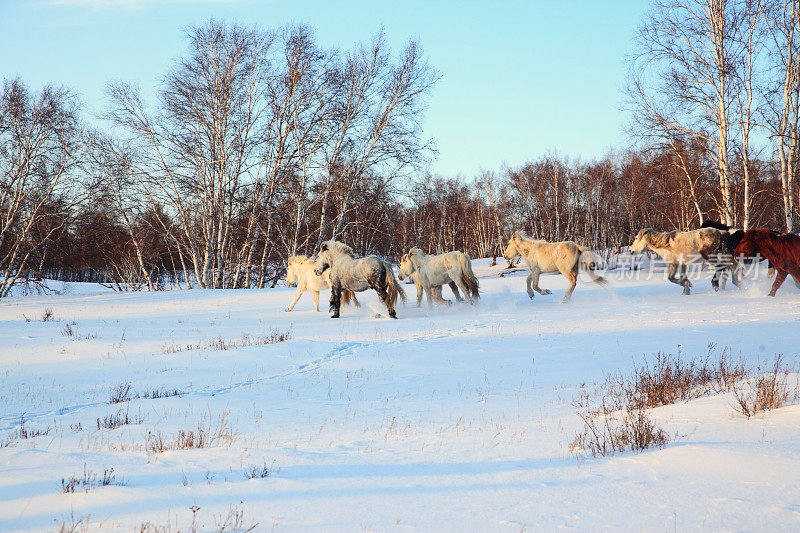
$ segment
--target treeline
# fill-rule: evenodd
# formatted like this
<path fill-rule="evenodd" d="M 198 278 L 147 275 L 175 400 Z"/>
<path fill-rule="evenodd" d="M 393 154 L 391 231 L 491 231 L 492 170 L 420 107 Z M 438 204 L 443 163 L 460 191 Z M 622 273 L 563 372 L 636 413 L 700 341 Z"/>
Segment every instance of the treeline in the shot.
<path fill-rule="evenodd" d="M 797 190 L 795 158 L 798 99 L 793 95 L 784 133 L 767 137 L 776 149 L 754 152 L 740 121 L 729 117 L 722 130 L 697 121 L 690 132 L 688 115 L 658 115 L 675 95 L 635 77 L 633 81 L 634 131 L 641 144 L 592 161 L 573 160 L 553 153 L 522 165 L 465 177 L 437 177 L 425 172 L 436 148 L 420 131 L 429 94 L 439 77 L 414 41 L 392 54 L 380 33 L 347 51 L 320 49 L 310 28 L 296 25 L 269 31 L 211 21 L 188 32 L 188 50 L 165 75 L 151 103 L 133 86 L 117 81 L 108 85 L 109 106 L 90 128 L 79 117 L 80 102 L 70 90 L 53 86 L 34 92 L 21 80 L 5 81 L 0 99 L 0 297 L 8 295 L 13 285 L 43 278 L 106 283 L 120 290 L 202 287 L 209 288 L 265 287 L 280 279 L 288 255 L 314 252 L 322 240 L 337 238 L 363 254 L 375 253 L 394 260 L 414 245 L 434 253 L 458 248 L 476 257 L 500 255 L 506 238 L 517 228 L 547 240 L 571 239 L 599 250 L 627 245 L 640 228 L 692 229 L 705 218 L 782 230 L 795 219 Z M 725 3 L 724 16 L 747 7 L 766 33 L 777 13 L 792 14 L 799 1 L 780 4 Z M 660 17 L 679 17 L 683 4 L 658 3 L 643 27 L 642 38 L 655 38 L 648 29 Z M 726 85 L 725 113 L 733 109 L 732 99 L 742 85 Z M 718 2 L 696 3 L 711 17 Z M 725 137 L 723 163 L 714 134 Z M 750 116 L 766 118 L 768 114 L 754 105 Z M 634 62 L 650 53 L 644 48 Z"/>

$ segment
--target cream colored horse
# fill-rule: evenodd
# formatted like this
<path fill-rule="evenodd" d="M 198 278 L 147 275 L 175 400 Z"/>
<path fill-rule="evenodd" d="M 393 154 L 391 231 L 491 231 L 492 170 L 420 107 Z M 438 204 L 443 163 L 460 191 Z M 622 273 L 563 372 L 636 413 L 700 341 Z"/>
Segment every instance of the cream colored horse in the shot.
<path fill-rule="evenodd" d="M 601 258 L 586 248 L 571 241 L 564 241 L 551 243 L 543 240 L 536 240 L 521 231 L 516 231 L 511 237 L 503 255 L 505 259 L 512 260 L 518 253 L 526 262 L 531 272 L 526 279 L 526 287 L 529 297 L 533 299 L 535 291 L 543 295 L 551 294 L 551 290 L 539 288 L 538 282 L 541 273 L 549 273 L 560 272 L 570 283 L 561 302 L 568 302 L 575 288 L 581 265 L 595 283 L 602 285 L 607 283 L 603 277 L 595 275 L 592 271 L 603 262 Z"/>
<path fill-rule="evenodd" d="M 450 301 L 442 298 L 442 286 L 447 283 L 451 288 L 457 300 L 461 301 L 460 289 L 469 303 L 474 303 L 474 299 L 479 299 L 478 282 L 472 270 L 471 261 L 468 255 L 458 251 L 454 251 L 438 255 L 427 255 L 421 249 L 414 247 L 401 258 L 399 279 L 403 279 L 417 275 L 419 279 L 417 287 L 417 306 L 420 306 L 422 295 L 421 287 L 427 297 L 429 308 L 433 301 L 447 305 L 451 305 Z"/>
<path fill-rule="evenodd" d="M 715 270 L 711 283 L 715 291 L 719 291 L 719 279 L 727 271 L 731 272 L 733 283 L 739 288 L 740 282 L 736 267 L 735 258 L 728 252 L 730 235 L 727 231 L 722 231 L 712 228 L 703 228 L 696 230 L 684 232 L 680 231 L 660 232 L 648 228 L 640 230 L 630 248 L 632 253 L 640 253 L 649 248 L 658 254 L 668 264 L 668 278 L 670 282 L 683 286 L 683 295 L 689 295 L 692 284 L 686 274 L 687 264 L 704 260 Z"/>
<path fill-rule="evenodd" d="M 406 297 L 404 290 L 398 283 L 390 264 L 375 256 L 357 258 L 353 250 L 343 243 L 331 240 L 321 244 L 313 274 L 320 276 L 330 268 L 331 293 L 330 308 L 333 312 L 332 318 L 339 318 L 340 314 L 342 291 L 360 292 L 371 288 L 375 290 L 386 306 L 390 317 L 396 318 L 395 305 L 399 296 L 405 303 Z"/>
<path fill-rule="evenodd" d="M 313 271 L 316 262 L 304 255 L 297 255 L 289 257 L 287 264 L 286 280 L 289 285 L 297 287 L 297 291 L 293 301 L 285 311 L 291 312 L 302 295 L 306 291 L 311 291 L 313 295 L 314 307 L 316 312 L 319 312 L 319 295 L 320 291 L 330 288 L 330 271 L 324 272 L 322 276 L 315 275 Z M 345 304 L 348 304 L 352 300 L 355 306 L 361 307 L 355 296 L 351 291 L 345 291 L 342 296 Z"/>

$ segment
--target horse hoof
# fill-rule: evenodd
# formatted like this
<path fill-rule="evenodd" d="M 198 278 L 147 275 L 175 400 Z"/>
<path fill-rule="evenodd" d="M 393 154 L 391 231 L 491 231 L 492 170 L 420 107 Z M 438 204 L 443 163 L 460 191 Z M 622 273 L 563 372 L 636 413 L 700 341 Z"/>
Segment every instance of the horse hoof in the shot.
<path fill-rule="evenodd" d="M 530 293 L 528 294 L 530 299 L 533 300 L 534 298 L 534 294 Z"/>
<path fill-rule="evenodd" d="M 289 308 L 283 310 L 286 312 L 291 312 L 291 309 L 287 309 Z"/>
<path fill-rule="evenodd" d="M 341 316 L 339 314 L 335 314 L 331 316 L 332 317 L 330 318 L 337 319 Z"/>
<path fill-rule="evenodd" d="M 553 292 L 547 289 L 545 289 L 544 292 L 545 295 L 549 295 Z"/>

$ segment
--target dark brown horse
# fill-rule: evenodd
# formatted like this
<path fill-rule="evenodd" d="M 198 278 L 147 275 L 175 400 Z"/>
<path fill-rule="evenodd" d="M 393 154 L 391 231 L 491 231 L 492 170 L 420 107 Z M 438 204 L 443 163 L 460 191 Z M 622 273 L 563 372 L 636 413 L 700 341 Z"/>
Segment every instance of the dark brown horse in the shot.
<path fill-rule="evenodd" d="M 776 271 L 776 276 L 768 296 L 774 296 L 776 292 L 788 275 L 792 275 L 796 283 L 800 282 L 800 236 L 793 234 L 778 235 L 768 230 L 760 229 L 746 230 L 742 239 L 735 251 L 735 257 L 752 257 L 759 255 L 767 259 Z"/>

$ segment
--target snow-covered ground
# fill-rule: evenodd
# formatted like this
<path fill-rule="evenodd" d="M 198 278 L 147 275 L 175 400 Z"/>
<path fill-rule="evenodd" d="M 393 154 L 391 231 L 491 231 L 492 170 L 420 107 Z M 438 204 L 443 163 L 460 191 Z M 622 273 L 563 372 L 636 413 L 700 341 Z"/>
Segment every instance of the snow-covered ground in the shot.
<path fill-rule="evenodd" d="M 692 297 L 662 279 L 613 279 L 605 289 L 582 277 L 571 303 L 559 304 L 566 282 L 560 275 L 542 275 L 541 285 L 554 293 L 528 300 L 522 272 L 500 278 L 501 269 L 480 260 L 477 265 L 483 296 L 478 306 L 414 308 L 415 287 L 406 285 L 410 302 L 395 321 L 375 316 L 376 294 L 361 293 L 362 309 L 344 308 L 340 321 L 312 311 L 311 295 L 306 293 L 292 313 L 283 312 L 295 289 L 114 293 L 100 287 L 71 285 L 67 294 L 8 298 L 0 302 L 0 463 L 0 531 L 42 531 L 82 519 L 87 531 L 114 529 L 130 531 L 144 523 L 186 531 L 194 521 L 199 530 L 214 530 L 234 506 L 261 530 L 512 531 L 569 528 L 584 530 L 800 530 L 800 406 L 792 405 L 748 419 L 734 411 L 730 395 L 711 396 L 653 410 L 652 415 L 675 440 L 663 449 L 596 459 L 572 452 L 569 446 L 581 424 L 573 403 L 581 390 L 660 351 L 702 357 L 710 342 L 744 356 L 752 366 L 781 352 L 788 364 L 800 364 L 800 291 L 788 281 L 773 299 L 766 297 L 769 281 L 752 282 L 749 289 L 712 294 L 708 281 L 697 281 Z M 64 494 L 61 479 L 112 469 L 116 484 Z M 109 404 L 112 391 L 128 382 L 133 396 L 176 390 L 182 395 Z M 290 341 L 219 349 L 214 340 L 252 342 L 275 331 L 291 331 Z M 160 440 L 168 449 L 189 429 L 208 440 L 203 448 L 154 450 Z M 115 429 L 98 428 L 98 420 L 123 412 L 131 423 Z M 266 466 L 269 476 L 247 479 L 248 470 Z M 33 438 L 18 438 L 21 415 L 25 431 L 44 433 Z M 41 321 L 47 308 L 55 320 Z"/>

